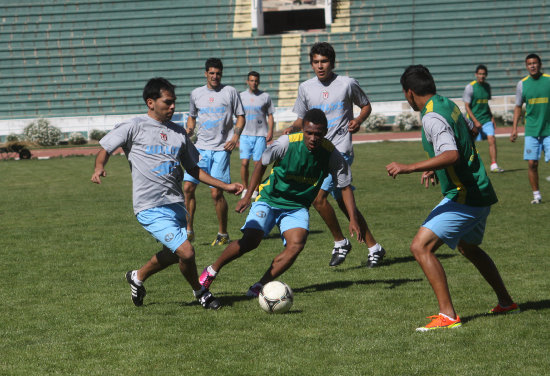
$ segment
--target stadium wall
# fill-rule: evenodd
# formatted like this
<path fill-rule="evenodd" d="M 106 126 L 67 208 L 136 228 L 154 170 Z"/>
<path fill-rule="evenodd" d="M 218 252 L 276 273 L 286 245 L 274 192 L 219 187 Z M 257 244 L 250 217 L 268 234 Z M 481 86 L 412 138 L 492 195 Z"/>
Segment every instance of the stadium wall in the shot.
<path fill-rule="evenodd" d="M 207 6 L 188 0 L 110 0 L 28 0 L 21 2 L 0 0 L 0 101 L 0 136 L 16 132 L 35 118 L 48 117 L 65 131 L 87 129 L 110 129 L 120 117 L 143 113 L 141 91 L 146 80 L 155 76 L 164 76 L 176 84 L 179 97 L 178 110 L 185 111 L 189 92 L 195 87 L 204 85 L 203 64 L 208 57 L 217 56 L 224 61 L 224 82 L 244 91 L 246 73 L 253 68 L 262 74 L 262 89 L 270 93 L 278 108 L 276 118 L 282 122 L 292 120 L 291 108 L 300 82 L 313 76 L 308 56 L 309 45 L 317 41 L 328 41 L 335 47 L 337 54 L 337 72 L 357 78 L 374 103 L 374 112 L 399 113 L 408 107 L 403 104 L 399 76 L 408 64 L 425 64 L 432 71 L 441 94 L 459 99 L 465 85 L 473 79 L 473 71 L 479 62 L 487 65 L 494 96 L 507 98 L 494 103 L 508 109 L 517 81 L 526 75 L 523 60 L 527 53 L 537 52 L 545 62 L 550 58 L 550 7 L 545 0 L 499 1 L 448 1 L 437 3 L 425 0 L 333 1 L 333 23 L 325 30 L 259 37 L 251 27 L 251 0 L 211 0 Z"/>

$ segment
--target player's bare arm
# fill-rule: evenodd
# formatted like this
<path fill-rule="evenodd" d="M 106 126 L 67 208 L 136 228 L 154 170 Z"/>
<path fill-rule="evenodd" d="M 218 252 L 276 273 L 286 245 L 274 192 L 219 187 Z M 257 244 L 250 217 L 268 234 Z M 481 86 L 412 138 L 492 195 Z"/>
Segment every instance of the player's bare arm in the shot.
<path fill-rule="evenodd" d="M 233 151 L 236 146 L 245 125 L 245 118 L 242 114 L 237 116 L 237 121 L 234 128 L 234 132 L 233 136 L 230 140 L 225 143 L 224 148 L 225 151 Z"/>
<path fill-rule="evenodd" d="M 232 183 L 228 184 L 213 177 L 197 166 L 195 166 L 191 169 L 187 169 L 186 172 L 194 178 L 204 183 L 222 190 L 235 195 L 239 195 L 244 188 L 242 184 L 238 183 Z"/>
<path fill-rule="evenodd" d="M 348 131 L 353 134 L 359 131 L 361 125 L 368 117 L 371 113 L 372 111 L 372 107 L 370 103 L 361 108 L 360 114 L 355 118 L 351 120 L 348 124 Z"/>
<path fill-rule="evenodd" d="M 108 161 L 110 156 L 105 149 L 101 149 L 98 153 L 96 157 L 95 163 L 95 167 L 94 172 L 91 178 L 91 181 L 97 184 L 101 184 L 101 177 L 105 177 L 106 175 L 104 168 Z"/>
<path fill-rule="evenodd" d="M 249 186 L 258 186 L 263 176 L 267 166 L 262 165 L 261 160 L 254 163 L 254 170 L 253 170 Z M 236 206 L 235 211 L 239 213 L 243 213 L 247 209 L 251 202 L 251 198 L 253 193 L 253 189 L 249 189 L 244 197 L 238 202 Z"/>
<path fill-rule="evenodd" d="M 298 118 L 294 121 L 293 125 L 287 128 L 282 133 L 286 135 L 297 132 L 302 131 L 303 127 L 303 120 L 302 118 Z"/>
<path fill-rule="evenodd" d="M 456 163 L 460 157 L 457 150 L 448 150 L 439 155 L 426 160 L 410 164 L 404 164 L 396 162 L 393 162 L 386 166 L 386 168 L 388 175 L 394 178 L 400 174 L 408 174 L 414 172 L 429 171 L 433 171 L 447 167 Z"/>
<path fill-rule="evenodd" d="M 270 142 L 273 138 L 274 120 L 273 114 L 268 114 L 267 118 L 268 126 L 268 132 L 266 138 L 266 142 Z"/>
<path fill-rule="evenodd" d="M 465 103 L 465 108 L 468 115 L 469 119 L 473 122 L 474 126 L 471 130 L 472 135 L 476 138 L 479 133 L 479 132 L 482 127 L 482 125 L 477 119 L 474 115 L 471 109 L 471 107 L 469 103 Z M 494 121 L 494 119 L 491 120 Z"/>
<path fill-rule="evenodd" d="M 515 142 L 518 136 L 518 133 L 517 128 L 521 115 L 522 106 L 515 106 L 514 111 L 513 123 L 512 127 L 512 131 L 510 135 L 510 140 L 511 142 Z"/>
<path fill-rule="evenodd" d="M 367 228 L 360 225 L 357 209 L 353 192 L 351 186 L 345 186 L 341 191 L 343 200 L 347 210 L 350 219 L 349 224 L 349 228 L 350 236 L 354 238 L 354 233 L 358 242 L 363 243 L 365 242 L 364 234 L 366 233 Z"/>
<path fill-rule="evenodd" d="M 186 127 L 186 130 L 189 137 L 191 137 L 194 133 L 196 125 L 196 118 L 192 117 L 193 116 L 188 116 Z"/>

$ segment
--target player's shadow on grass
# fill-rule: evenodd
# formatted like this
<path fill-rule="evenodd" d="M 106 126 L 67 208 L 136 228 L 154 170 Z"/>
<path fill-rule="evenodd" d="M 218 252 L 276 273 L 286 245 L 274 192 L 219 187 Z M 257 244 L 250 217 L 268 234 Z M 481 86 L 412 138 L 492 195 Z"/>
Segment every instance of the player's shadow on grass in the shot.
<path fill-rule="evenodd" d="M 362 285 L 383 284 L 387 284 L 389 289 L 393 289 L 402 285 L 409 283 L 421 282 L 424 280 L 419 278 L 415 279 L 405 278 L 407 279 L 375 279 L 371 280 L 351 281 L 337 281 L 306 286 L 293 289 L 294 292 L 307 293 L 311 293 L 321 291 L 325 291 L 339 289 L 344 289 L 349 287 L 353 285 Z"/>
<path fill-rule="evenodd" d="M 382 267 L 386 267 L 395 264 L 405 263 L 412 262 L 417 262 L 413 256 L 406 256 L 404 257 L 400 257 L 384 258 L 380 264 L 376 266 L 376 269 Z M 366 260 L 359 265 L 347 267 L 337 267 L 331 268 L 335 272 L 346 272 L 352 270 L 362 269 L 366 268 Z M 457 254 L 447 253 L 436 253 L 436 256 L 440 259 L 446 259 L 458 256 Z"/>
<path fill-rule="evenodd" d="M 519 314 L 532 310 L 537 311 L 541 310 L 550 309 L 550 300 L 542 300 L 540 301 L 532 301 L 520 303 L 517 305 L 521 308 Z M 477 319 L 481 317 L 495 317 L 504 316 L 503 314 L 490 314 L 487 312 L 483 312 L 469 316 L 461 317 L 463 323 Z M 511 313 L 505 315 L 508 316 L 518 315 L 516 314 L 509 314 Z"/>
<path fill-rule="evenodd" d="M 277 231 L 273 231 L 268 234 L 269 235 L 264 236 L 264 239 L 281 239 L 281 234 Z M 311 230 L 310 232 L 309 230 L 309 235 L 323 233 L 323 231 L 317 230 Z M 201 246 L 209 246 L 212 244 L 208 242 L 203 242 L 198 244 Z M 224 248 L 219 247 L 223 250 Z M 233 239 L 236 240 L 238 239 Z"/>

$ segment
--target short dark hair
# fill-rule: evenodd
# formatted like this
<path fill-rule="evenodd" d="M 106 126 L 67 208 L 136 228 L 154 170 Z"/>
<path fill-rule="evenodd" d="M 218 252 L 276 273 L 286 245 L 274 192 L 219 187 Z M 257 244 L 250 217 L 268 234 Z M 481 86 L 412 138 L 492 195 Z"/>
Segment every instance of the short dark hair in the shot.
<path fill-rule="evenodd" d="M 146 103 L 148 98 L 152 98 L 151 99 L 155 100 L 161 97 L 161 91 L 164 90 L 171 93 L 171 94 L 175 94 L 175 90 L 176 86 L 171 83 L 166 79 L 162 77 L 156 77 L 149 80 L 145 86 L 143 92 L 143 99 Z"/>
<path fill-rule="evenodd" d="M 308 110 L 305 114 L 303 119 L 304 123 L 307 121 L 311 123 L 321 125 L 325 127 L 326 128 L 328 128 L 328 122 L 325 114 L 322 110 L 315 108 Z"/>
<path fill-rule="evenodd" d="M 333 70 L 335 66 L 335 56 L 336 56 L 335 52 L 333 48 L 329 43 L 325 42 L 319 42 L 317 43 L 316 43 L 311 47 L 309 56 L 310 58 L 310 65 L 313 61 L 313 56 L 317 54 L 320 55 L 327 57 L 329 59 L 331 66 Z"/>
<path fill-rule="evenodd" d="M 406 91 L 410 89 L 415 93 L 419 95 L 427 95 L 436 93 L 436 86 L 433 78 L 427 67 L 420 65 L 410 65 L 401 76 L 400 82 L 404 90 Z"/>
<path fill-rule="evenodd" d="M 488 74 L 488 70 L 486 66 L 483 64 L 479 64 L 476 68 L 475 73 L 477 73 L 480 69 L 485 70 L 486 74 Z"/>
<path fill-rule="evenodd" d="M 536 58 L 538 60 L 539 64 L 542 64 L 541 58 L 536 54 L 535 53 L 531 53 L 530 55 L 529 53 L 525 59 L 525 61 L 530 60 L 528 59 Z"/>
<path fill-rule="evenodd" d="M 260 74 L 258 72 L 254 71 L 250 71 L 247 76 L 247 80 L 249 77 L 249 76 L 253 76 L 259 79 L 258 80 L 260 79 Z"/>
<path fill-rule="evenodd" d="M 205 65 L 205 71 L 208 71 L 210 67 L 220 69 L 218 70 L 223 71 L 223 65 L 222 61 L 218 58 L 210 58 L 206 60 Z"/>

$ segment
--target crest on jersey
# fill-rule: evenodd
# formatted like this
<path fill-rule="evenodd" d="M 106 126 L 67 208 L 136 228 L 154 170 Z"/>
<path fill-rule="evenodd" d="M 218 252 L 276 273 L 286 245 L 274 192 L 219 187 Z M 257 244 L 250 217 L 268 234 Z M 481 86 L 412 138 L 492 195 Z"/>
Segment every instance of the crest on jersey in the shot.
<path fill-rule="evenodd" d="M 160 135 L 161 140 L 163 141 L 167 141 L 167 135 L 163 132 L 161 132 Z"/>
<path fill-rule="evenodd" d="M 209 102 L 212 103 L 214 102 L 214 97 L 209 97 Z"/>
<path fill-rule="evenodd" d="M 329 97 L 329 92 L 327 90 L 323 90 L 322 93 L 323 100 L 324 99 L 328 99 Z"/>

